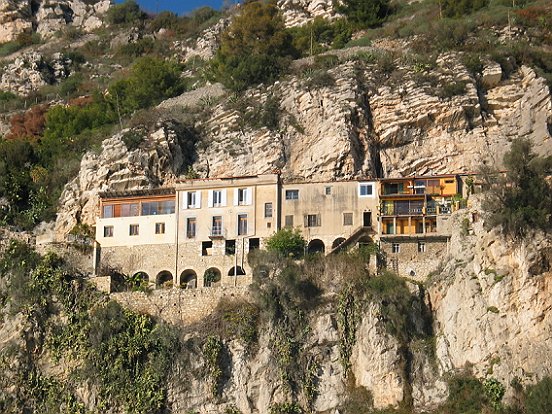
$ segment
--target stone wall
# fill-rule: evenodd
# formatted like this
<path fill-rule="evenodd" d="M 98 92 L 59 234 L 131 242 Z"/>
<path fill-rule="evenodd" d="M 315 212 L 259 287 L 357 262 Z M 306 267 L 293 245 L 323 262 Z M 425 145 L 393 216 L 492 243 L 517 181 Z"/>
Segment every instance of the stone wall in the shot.
<path fill-rule="evenodd" d="M 425 238 L 421 237 L 411 238 L 401 237 L 381 239 L 381 247 L 386 256 L 388 269 L 396 271 L 400 276 L 412 278 L 419 280 L 425 280 L 431 271 L 435 270 L 448 251 L 448 245 L 447 238 L 443 236 L 433 238 L 429 237 Z M 398 242 L 400 250 L 399 253 L 393 253 L 393 244 Z M 419 243 L 425 243 L 425 251 L 420 253 L 419 249 Z"/>
<path fill-rule="evenodd" d="M 170 323 L 186 325 L 194 323 L 204 318 L 212 313 L 223 298 L 243 298 L 247 296 L 248 286 L 241 287 L 225 287 L 203 288 L 191 290 L 174 289 L 160 290 L 155 290 L 147 293 L 141 292 L 133 292 L 111 293 L 111 298 L 118 302 L 123 306 L 139 313 L 146 313 Z"/>

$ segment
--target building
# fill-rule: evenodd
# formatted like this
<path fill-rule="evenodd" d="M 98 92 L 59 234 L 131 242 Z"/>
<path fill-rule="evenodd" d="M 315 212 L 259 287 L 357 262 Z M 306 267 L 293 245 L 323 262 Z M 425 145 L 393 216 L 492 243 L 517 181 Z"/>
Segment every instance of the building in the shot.
<path fill-rule="evenodd" d="M 421 262 L 430 254 L 435 254 L 445 249 L 448 238 L 445 223 L 455 206 L 454 202 L 459 190 L 459 181 L 454 175 L 397 179 L 330 182 L 283 182 L 277 173 L 246 177 L 182 180 L 170 188 L 119 193 L 102 193 L 96 227 L 96 274 L 102 274 L 114 269 L 122 273 L 139 277 L 159 287 L 179 286 L 185 288 L 244 285 L 250 283 L 252 271 L 247 260 L 249 252 L 263 247 L 266 239 L 280 228 L 299 228 L 308 243 L 307 252 L 331 254 L 356 244 L 360 245 L 379 242 L 389 258 L 389 262 L 398 272 L 409 274 L 418 272 Z"/>
<path fill-rule="evenodd" d="M 387 258 L 387 265 L 399 274 L 414 277 L 421 275 L 426 276 L 428 270 L 434 266 L 447 251 L 450 238 L 450 232 L 448 221 L 451 213 L 459 208 L 459 201 L 461 192 L 459 176 L 454 175 L 442 175 L 426 177 L 412 177 L 380 180 L 379 198 L 380 202 L 380 246 Z"/>

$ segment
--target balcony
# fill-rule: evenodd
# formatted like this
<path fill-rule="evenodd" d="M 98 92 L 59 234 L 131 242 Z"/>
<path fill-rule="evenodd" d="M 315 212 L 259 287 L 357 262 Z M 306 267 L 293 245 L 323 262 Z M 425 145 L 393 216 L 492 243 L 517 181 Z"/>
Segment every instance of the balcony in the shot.
<path fill-rule="evenodd" d="M 226 229 L 225 229 L 221 226 L 214 226 L 209 229 L 209 238 L 212 239 L 225 239 L 226 237 Z"/>

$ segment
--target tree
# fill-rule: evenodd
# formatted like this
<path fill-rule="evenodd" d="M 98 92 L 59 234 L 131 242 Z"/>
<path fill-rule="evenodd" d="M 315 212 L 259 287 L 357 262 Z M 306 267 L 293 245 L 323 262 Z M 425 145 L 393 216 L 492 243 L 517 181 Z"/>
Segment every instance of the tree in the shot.
<path fill-rule="evenodd" d="M 138 59 L 132 68 L 130 76 L 112 84 L 109 89 L 109 99 L 112 104 L 119 108 L 121 112 L 127 114 L 139 109 L 150 107 L 157 104 L 163 100 L 177 95 L 183 92 L 185 88 L 184 82 L 181 78 L 181 69 L 177 64 L 157 58 L 147 56 Z"/>
<path fill-rule="evenodd" d="M 552 187 L 547 178 L 552 167 L 552 157 L 545 158 L 539 157 L 533 152 L 530 141 L 521 138 L 513 141 L 510 150 L 504 155 L 504 164 L 507 170 L 506 174 L 501 174 L 485 168 L 483 176 L 488 188 L 483 204 L 483 208 L 486 212 L 489 227 L 502 226 L 503 232 L 517 239 L 524 237 L 532 229 L 540 229 L 546 231 L 552 229 Z"/>
<path fill-rule="evenodd" d="M 340 2 L 335 2 L 335 7 L 338 12 L 344 14 L 352 25 L 359 29 L 372 27 L 378 25 L 386 18 L 390 11 L 389 0 L 343 0 Z"/>
<path fill-rule="evenodd" d="M 139 21 L 145 20 L 146 14 L 141 10 L 139 6 L 135 0 L 127 0 L 121 4 L 117 4 L 110 7 L 107 13 L 107 21 L 112 24 L 130 24 L 135 23 Z"/>
<path fill-rule="evenodd" d="M 243 90 L 251 85 L 269 81 L 274 81 L 283 71 L 289 58 L 297 57 L 297 52 L 293 49 L 291 36 L 285 29 L 284 21 L 274 1 L 250 0 L 243 5 L 241 14 L 237 16 L 227 30 L 223 33 L 220 46 L 213 64 L 213 69 L 216 77 L 228 87 L 234 90 Z"/>
<path fill-rule="evenodd" d="M 290 256 L 294 258 L 299 258 L 303 256 L 306 246 L 306 242 L 299 230 L 285 229 L 281 229 L 269 238 L 266 243 L 267 247 L 267 250 L 276 252 L 284 256 Z"/>
<path fill-rule="evenodd" d="M 437 0 L 440 9 L 440 13 L 442 17 L 446 17 L 453 18 L 460 17 L 464 15 L 469 14 L 482 8 L 487 6 L 490 0 Z"/>

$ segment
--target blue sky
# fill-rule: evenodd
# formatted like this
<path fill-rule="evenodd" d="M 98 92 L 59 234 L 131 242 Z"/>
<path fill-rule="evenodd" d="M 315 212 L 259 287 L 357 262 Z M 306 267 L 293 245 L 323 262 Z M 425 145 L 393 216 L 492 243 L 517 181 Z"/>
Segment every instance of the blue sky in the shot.
<path fill-rule="evenodd" d="M 169 10 L 179 14 L 184 14 L 202 6 L 209 6 L 215 8 L 220 8 L 224 0 L 136 0 L 144 10 L 151 12 Z M 123 2 L 123 0 L 115 0 L 119 3 Z"/>

